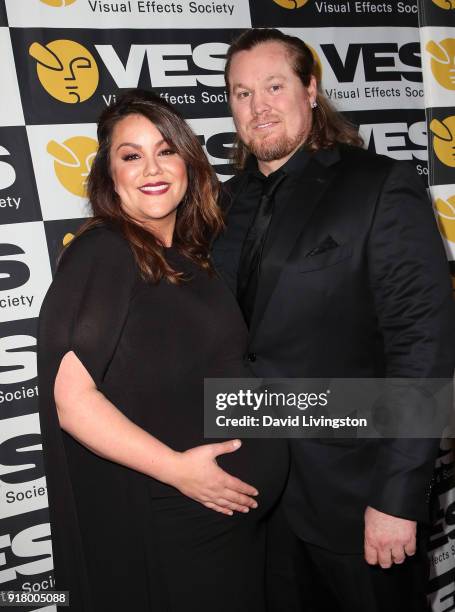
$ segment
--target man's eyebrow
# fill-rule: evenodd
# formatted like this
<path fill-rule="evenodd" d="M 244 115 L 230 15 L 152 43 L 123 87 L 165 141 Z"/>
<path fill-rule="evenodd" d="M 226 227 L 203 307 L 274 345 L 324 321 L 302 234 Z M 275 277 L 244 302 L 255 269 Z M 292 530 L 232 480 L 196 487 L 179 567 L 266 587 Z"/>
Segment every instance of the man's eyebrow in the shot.
<path fill-rule="evenodd" d="M 276 79 L 283 79 L 287 78 L 282 74 L 278 73 L 269 76 L 265 78 L 266 83 Z M 246 89 L 250 88 L 240 82 L 234 84 L 233 87 L 234 90 L 238 88 Z"/>
<path fill-rule="evenodd" d="M 247 89 L 249 88 L 245 85 L 241 83 L 236 83 L 235 85 L 234 83 L 233 89 L 241 88 L 243 89 Z"/>
<path fill-rule="evenodd" d="M 278 73 L 270 76 L 266 78 L 266 81 L 270 81 L 276 79 L 285 79 L 285 76 L 282 74 Z"/>

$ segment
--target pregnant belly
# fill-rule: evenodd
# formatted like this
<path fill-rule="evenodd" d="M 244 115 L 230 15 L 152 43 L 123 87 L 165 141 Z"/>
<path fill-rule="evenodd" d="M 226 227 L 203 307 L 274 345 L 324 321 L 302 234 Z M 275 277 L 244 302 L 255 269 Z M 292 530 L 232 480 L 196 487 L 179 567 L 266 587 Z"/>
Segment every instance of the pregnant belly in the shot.
<path fill-rule="evenodd" d="M 255 518 L 262 516 L 270 510 L 281 496 L 287 479 L 289 464 L 289 453 L 287 441 L 278 439 L 243 439 L 241 448 L 233 453 L 218 456 L 217 462 L 225 471 L 258 489 L 259 495 L 257 499 L 259 506 L 254 512 Z"/>

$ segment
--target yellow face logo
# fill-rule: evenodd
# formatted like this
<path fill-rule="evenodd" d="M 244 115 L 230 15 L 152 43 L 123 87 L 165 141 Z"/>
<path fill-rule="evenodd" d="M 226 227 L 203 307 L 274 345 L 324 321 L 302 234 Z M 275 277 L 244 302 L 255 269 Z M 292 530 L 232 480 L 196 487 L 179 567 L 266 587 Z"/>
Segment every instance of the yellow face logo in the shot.
<path fill-rule="evenodd" d="M 93 56 L 87 49 L 78 43 L 70 40 L 57 40 L 49 43 L 45 46 L 39 43 L 35 42 L 30 46 L 29 53 L 37 62 L 37 74 L 41 84 L 48 93 L 59 101 L 72 104 L 82 102 L 90 98 L 96 90 L 99 80 L 99 73 L 97 65 Z"/>
<path fill-rule="evenodd" d="M 62 245 L 65 247 L 73 240 L 74 236 L 74 234 L 72 233 L 66 233 L 64 237 L 63 236 Z"/>
<path fill-rule="evenodd" d="M 455 243 L 455 195 L 445 200 L 441 198 L 437 198 L 434 205 L 436 210 L 438 223 L 441 232 L 444 237 L 451 242 Z"/>
<path fill-rule="evenodd" d="M 86 197 L 86 184 L 91 165 L 96 154 L 98 144 L 96 140 L 83 136 L 76 136 L 68 139 L 61 143 L 51 140 L 47 146 L 47 151 L 54 159 L 54 169 L 59 182 L 71 193 L 77 196 Z"/>
<path fill-rule="evenodd" d="M 439 7 L 446 10 L 454 9 L 455 7 L 455 0 L 433 0 L 434 5 L 435 4 Z"/>
<path fill-rule="evenodd" d="M 54 7 L 63 7 L 68 6 L 74 3 L 77 0 L 41 0 L 41 2 L 47 5 Z"/>
<path fill-rule="evenodd" d="M 437 119 L 432 120 L 429 127 L 434 136 L 433 141 L 433 147 L 436 155 L 441 162 L 450 167 L 455 167 L 455 115 L 444 118 L 442 122 Z"/>
<path fill-rule="evenodd" d="M 448 89 L 455 90 L 455 38 L 447 38 L 438 43 L 431 40 L 426 46 L 426 51 L 431 55 L 431 69 L 434 76 L 439 83 L 444 87 Z"/>
<path fill-rule="evenodd" d="M 284 8 L 289 9 L 296 9 L 300 8 L 306 4 L 309 0 L 274 0 L 275 3 Z"/>

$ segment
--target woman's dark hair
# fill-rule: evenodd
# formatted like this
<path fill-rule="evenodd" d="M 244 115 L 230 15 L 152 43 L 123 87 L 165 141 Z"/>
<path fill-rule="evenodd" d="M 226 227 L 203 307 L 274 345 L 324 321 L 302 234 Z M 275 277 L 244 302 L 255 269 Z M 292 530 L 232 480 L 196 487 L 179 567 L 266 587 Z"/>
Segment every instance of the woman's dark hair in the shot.
<path fill-rule="evenodd" d="M 81 229 L 77 235 L 97 225 L 104 224 L 117 227 L 128 241 L 143 278 L 156 282 L 164 278 L 173 283 L 178 283 L 184 278 L 182 273 L 173 269 L 164 256 L 164 248 L 157 238 L 134 221 L 122 207 L 110 173 L 110 150 L 113 131 L 118 122 L 130 115 L 139 114 L 150 120 L 160 132 L 165 140 L 185 161 L 188 177 L 188 187 L 185 195 L 177 210 L 173 244 L 182 254 L 204 269 L 210 270 L 209 247 L 212 239 L 223 227 L 222 216 L 217 204 L 218 190 L 218 181 L 196 136 L 180 114 L 164 100 L 152 92 L 135 89 L 126 92 L 113 104 L 104 110 L 99 119 L 97 131 L 99 146 L 89 174 L 87 192 L 94 216 Z"/>
<path fill-rule="evenodd" d="M 283 33 L 279 30 L 271 28 L 246 30 L 235 39 L 227 52 L 224 76 L 229 96 L 230 92 L 229 74 L 233 56 L 242 51 L 248 51 L 261 44 L 272 42 L 277 42 L 284 45 L 289 55 L 293 70 L 305 87 L 309 87 L 311 76 L 315 76 L 318 82 L 317 105 L 313 110 L 313 118 L 312 127 L 305 144 L 306 148 L 313 151 L 323 148 L 331 148 L 336 143 L 343 143 L 361 147 L 363 143 L 356 127 L 349 122 L 345 117 L 334 109 L 329 101 L 320 91 L 320 69 L 309 47 L 301 39 Z M 237 168 L 242 169 L 249 154 L 247 147 L 237 138 L 234 146 L 233 157 L 234 163 Z"/>

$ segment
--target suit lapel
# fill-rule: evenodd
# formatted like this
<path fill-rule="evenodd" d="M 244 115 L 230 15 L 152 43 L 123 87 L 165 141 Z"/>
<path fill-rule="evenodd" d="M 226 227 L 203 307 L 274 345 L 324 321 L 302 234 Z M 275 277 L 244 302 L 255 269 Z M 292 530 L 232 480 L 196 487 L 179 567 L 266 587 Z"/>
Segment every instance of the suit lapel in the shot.
<path fill-rule="evenodd" d="M 281 205 L 276 217 L 264 250 L 255 307 L 251 320 L 250 331 L 250 341 L 254 337 L 279 278 L 282 270 L 298 238 L 304 231 L 316 206 L 323 196 L 336 172 L 334 165 L 340 158 L 338 150 L 323 150 L 316 152 L 308 162 L 301 175 L 292 180 L 280 194 Z"/>

